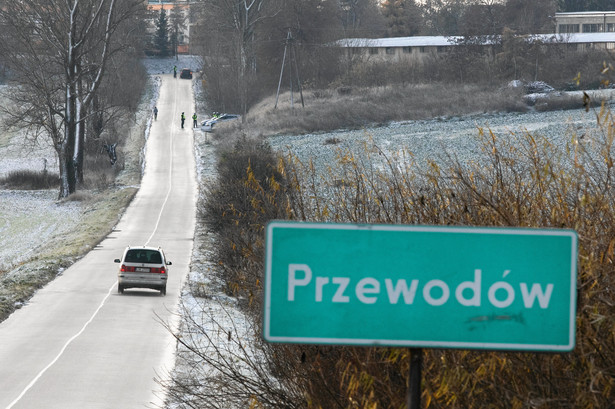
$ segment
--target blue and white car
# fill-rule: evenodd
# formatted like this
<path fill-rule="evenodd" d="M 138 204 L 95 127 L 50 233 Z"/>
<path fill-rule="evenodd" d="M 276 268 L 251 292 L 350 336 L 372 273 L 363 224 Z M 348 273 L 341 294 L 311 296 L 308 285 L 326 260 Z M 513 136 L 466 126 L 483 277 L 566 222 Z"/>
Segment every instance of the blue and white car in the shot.
<path fill-rule="evenodd" d="M 225 114 L 227 113 L 214 117 L 213 117 L 202 122 L 201 126 L 201 130 L 205 132 L 212 132 L 215 124 L 238 119 L 242 116 L 235 114 Z"/>

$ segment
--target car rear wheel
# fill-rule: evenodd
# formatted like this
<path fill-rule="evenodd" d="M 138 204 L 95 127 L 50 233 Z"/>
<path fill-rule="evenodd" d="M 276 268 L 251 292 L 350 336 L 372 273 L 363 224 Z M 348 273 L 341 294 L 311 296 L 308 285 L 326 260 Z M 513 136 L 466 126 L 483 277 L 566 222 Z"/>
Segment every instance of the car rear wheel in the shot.
<path fill-rule="evenodd" d="M 163 286 L 160 290 L 160 294 L 163 296 L 167 295 L 166 294 L 166 285 L 164 288 Z"/>
<path fill-rule="evenodd" d="M 119 294 L 123 294 L 124 292 L 124 287 L 118 284 L 118 292 Z"/>

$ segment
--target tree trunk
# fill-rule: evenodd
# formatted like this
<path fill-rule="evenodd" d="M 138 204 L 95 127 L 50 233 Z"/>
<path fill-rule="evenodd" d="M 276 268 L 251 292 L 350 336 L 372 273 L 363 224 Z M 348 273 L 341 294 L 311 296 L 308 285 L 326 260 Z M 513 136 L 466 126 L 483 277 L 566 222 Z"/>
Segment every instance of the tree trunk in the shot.
<path fill-rule="evenodd" d="M 66 174 L 66 180 L 67 186 L 62 188 L 60 193 L 61 197 L 66 197 L 76 191 L 76 175 L 75 171 L 76 165 L 75 151 L 77 139 L 76 119 L 78 114 L 77 109 L 77 99 L 75 83 L 73 79 L 75 69 L 71 67 L 67 70 L 66 93 L 65 118 L 64 130 L 65 136 L 62 145 L 63 150 L 62 155 L 64 158 Z"/>
<path fill-rule="evenodd" d="M 86 128 L 85 123 L 86 111 L 84 107 L 80 104 L 78 104 L 78 119 L 76 124 L 77 128 L 75 145 L 75 160 L 76 168 L 75 170 L 76 174 L 75 178 L 77 183 L 76 188 L 80 188 L 83 184 L 84 178 L 84 172 L 83 167 L 84 163 L 85 139 Z"/>
<path fill-rule="evenodd" d="M 60 145 L 57 150 L 59 160 L 60 182 L 60 189 L 58 198 L 61 199 L 67 197 L 69 194 L 68 168 L 68 164 L 66 159 L 65 152 L 64 142 L 61 147 Z"/>

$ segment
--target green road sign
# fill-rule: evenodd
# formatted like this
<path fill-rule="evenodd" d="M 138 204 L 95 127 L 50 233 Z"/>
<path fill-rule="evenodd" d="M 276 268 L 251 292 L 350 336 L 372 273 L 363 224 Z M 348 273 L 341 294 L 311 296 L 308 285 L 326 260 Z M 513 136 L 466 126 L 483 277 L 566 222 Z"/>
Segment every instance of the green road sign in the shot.
<path fill-rule="evenodd" d="M 264 336 L 270 342 L 396 346 L 512 350 L 568 351 L 573 349 L 575 341 L 577 234 L 571 230 L 545 229 L 444 227 L 436 226 L 371 225 L 281 222 L 268 223 L 266 235 L 266 258 Z"/>

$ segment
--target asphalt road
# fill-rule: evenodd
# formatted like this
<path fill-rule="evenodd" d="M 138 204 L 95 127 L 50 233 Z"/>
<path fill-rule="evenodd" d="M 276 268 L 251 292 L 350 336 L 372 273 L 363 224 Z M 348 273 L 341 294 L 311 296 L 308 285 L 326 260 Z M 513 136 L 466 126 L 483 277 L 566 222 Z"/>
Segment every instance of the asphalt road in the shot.
<path fill-rule="evenodd" d="M 157 407 L 162 401 L 163 394 L 154 379 L 164 375 L 173 368 L 175 345 L 174 339 L 163 324 L 176 325 L 178 300 L 182 283 L 187 273 L 193 244 L 196 198 L 197 194 L 191 117 L 194 104 L 190 80 L 175 79 L 170 75 L 163 75 L 158 104 L 158 119 L 152 125 L 146 148 L 146 167 L 139 191 L 114 232 L 95 249 L 34 296 L 29 303 L 0 324 L 0 408 L 60 408 L 64 409 L 125 408 Z M 117 265 L 112 260 L 120 258 L 126 245 L 145 245 L 162 246 L 171 264 L 166 297 L 153 290 L 126 290 L 123 296 L 117 293 Z M 180 115 L 182 111 L 186 114 L 185 129 L 180 128 Z"/>

